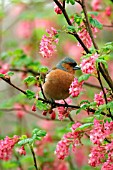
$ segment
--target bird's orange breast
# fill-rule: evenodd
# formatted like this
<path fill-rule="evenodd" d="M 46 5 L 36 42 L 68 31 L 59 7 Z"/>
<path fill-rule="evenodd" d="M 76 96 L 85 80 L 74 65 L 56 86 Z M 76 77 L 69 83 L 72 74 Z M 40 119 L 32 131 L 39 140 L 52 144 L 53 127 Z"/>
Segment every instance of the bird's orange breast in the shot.
<path fill-rule="evenodd" d="M 71 84 L 74 79 L 74 75 L 65 71 L 58 69 L 54 69 L 56 70 L 53 70 L 49 73 L 47 74 L 44 85 L 43 86 L 43 90 L 46 97 L 46 98 L 50 99 L 59 100 L 67 98 L 69 95 L 69 88 Z"/>

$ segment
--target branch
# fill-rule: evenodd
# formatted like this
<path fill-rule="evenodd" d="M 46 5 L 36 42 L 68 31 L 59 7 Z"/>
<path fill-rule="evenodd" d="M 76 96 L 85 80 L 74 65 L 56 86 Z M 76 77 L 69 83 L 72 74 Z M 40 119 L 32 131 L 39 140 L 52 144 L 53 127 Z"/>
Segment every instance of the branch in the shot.
<path fill-rule="evenodd" d="M 67 103 L 63 104 L 51 101 L 43 99 L 39 97 L 38 100 L 40 100 L 44 102 L 44 103 L 51 104 L 53 106 L 55 107 L 53 108 L 61 106 L 75 109 L 79 109 L 80 107 L 81 106 L 69 105 Z M 27 95 L 26 91 L 23 90 L 19 88 L 13 84 L 11 83 L 9 78 L 7 79 L 8 78 L 4 78 L 2 77 L 1 79 L 8 83 L 10 85 L 18 90 L 24 94 Z M 101 114 L 107 116 L 107 117 L 111 117 L 113 120 L 113 116 L 105 113 L 106 112 L 101 112 Z M 95 113 L 96 110 L 88 108 L 89 111 Z"/>
<path fill-rule="evenodd" d="M 85 3 L 85 0 L 82 0 L 81 7 L 82 7 L 86 20 L 86 24 L 87 22 L 86 26 L 88 30 L 90 36 L 92 40 L 93 44 L 96 50 L 97 49 L 98 51 L 98 47 L 94 39 L 94 38 L 91 27 L 88 17 Z"/>
<path fill-rule="evenodd" d="M 68 25 L 72 26 L 72 24 L 65 9 L 65 6 L 61 5 L 61 3 L 57 0 L 53 0 L 62 11 L 63 14 L 68 24 Z M 73 35 L 78 41 L 86 52 L 86 53 L 90 53 L 90 52 L 83 42 L 80 38 L 76 31 L 75 32 L 74 30 Z"/>
<path fill-rule="evenodd" d="M 40 168 L 39 169 L 37 165 L 35 153 L 33 149 L 33 146 L 29 144 L 30 149 L 32 153 L 34 162 L 34 166 L 36 170 L 39 170 Z"/>

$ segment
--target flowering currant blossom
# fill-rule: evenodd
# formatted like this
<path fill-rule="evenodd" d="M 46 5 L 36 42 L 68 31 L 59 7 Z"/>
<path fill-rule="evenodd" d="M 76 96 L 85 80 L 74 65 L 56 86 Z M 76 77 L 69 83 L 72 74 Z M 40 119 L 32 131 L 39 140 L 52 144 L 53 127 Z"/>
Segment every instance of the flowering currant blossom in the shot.
<path fill-rule="evenodd" d="M 112 167 L 113 163 L 113 141 L 112 141 L 109 143 L 104 143 L 104 140 L 108 138 L 111 140 L 112 139 L 110 139 L 113 133 L 113 121 L 109 122 L 100 121 L 95 119 L 94 122 L 94 127 L 90 132 L 90 138 L 93 144 L 95 144 L 96 145 L 92 148 L 91 153 L 89 156 L 90 157 L 89 160 L 89 164 L 94 167 L 99 165 L 102 164 L 102 169 L 100 170 L 106 170 L 107 168 L 111 170 L 112 170 L 113 166 Z"/>
<path fill-rule="evenodd" d="M 91 5 L 94 11 L 97 11 L 101 9 L 101 0 L 92 0 L 92 1 Z"/>
<path fill-rule="evenodd" d="M 56 13 L 57 14 L 62 14 L 62 11 L 55 3 L 54 10 Z"/>
<path fill-rule="evenodd" d="M 40 43 L 40 53 L 44 58 L 48 58 L 52 56 L 52 55 L 55 51 L 56 45 L 54 45 L 58 43 L 58 38 L 55 37 L 58 33 L 52 26 L 50 31 L 48 28 L 47 33 L 50 35 L 46 36 L 48 35 L 43 35 L 42 39 Z"/>
<path fill-rule="evenodd" d="M 57 107 L 58 115 L 58 119 L 61 120 L 63 120 L 66 116 L 67 118 L 70 112 L 70 109 L 69 108 L 67 109 L 68 108 L 64 109 L 66 108 L 62 106 L 58 106 L 60 107 Z M 67 104 L 71 104 L 72 102 L 73 101 L 69 98 L 68 98 L 65 100 Z M 64 101 L 62 100 L 60 100 L 59 103 L 64 104 Z"/>
<path fill-rule="evenodd" d="M 95 119 L 94 122 L 94 127 L 90 132 L 90 139 L 92 142 L 92 143 L 96 144 L 100 144 L 104 139 L 112 133 L 113 133 L 113 122 L 107 123 L 109 122 L 107 122 L 103 124 L 102 125 L 102 121 L 101 123 L 100 121 Z"/>
<path fill-rule="evenodd" d="M 81 63 L 80 66 L 83 73 L 89 74 L 96 73 L 96 64 L 95 64 L 97 57 L 98 59 L 98 54 L 96 53 L 88 58 L 84 58 Z"/>
<path fill-rule="evenodd" d="M 105 158 L 105 150 L 104 146 L 96 145 L 98 146 L 95 146 L 93 147 L 89 156 L 89 161 L 88 162 L 90 165 L 91 166 L 95 167 L 100 165 L 102 163 Z"/>
<path fill-rule="evenodd" d="M 19 140 L 19 137 L 15 135 L 16 136 L 14 136 L 11 138 L 7 136 L 3 139 L 5 140 L 0 140 L 0 159 L 7 161 L 11 159 L 12 155 L 13 149 L 15 145 Z"/>
<path fill-rule="evenodd" d="M 76 147 L 76 146 L 80 144 L 80 140 L 81 136 L 80 130 L 79 132 L 75 131 L 77 127 L 81 126 L 81 124 L 77 122 L 76 124 L 72 125 L 72 129 L 71 127 L 72 132 L 69 132 L 63 136 L 62 140 L 58 142 L 55 153 L 56 153 L 56 154 L 58 158 L 59 159 L 63 159 L 67 156 L 69 155 L 69 147 L 72 143 L 72 148 L 74 152 Z"/>
<path fill-rule="evenodd" d="M 9 64 L 8 63 L 2 64 L 4 63 L 0 63 L 0 73 L 2 74 L 6 74 L 9 70 Z"/>
<path fill-rule="evenodd" d="M 20 146 L 22 147 L 17 150 L 20 155 L 26 155 L 26 152 L 24 146 Z"/>
<path fill-rule="evenodd" d="M 81 29 L 78 33 L 79 36 L 84 43 L 87 47 L 88 48 L 90 48 L 92 45 L 92 41 L 90 36 L 85 26 L 83 25 L 80 26 Z M 95 32 L 96 34 L 97 30 L 95 27 L 92 27 L 92 31 L 94 35 L 95 39 L 96 37 Z M 79 42 L 78 45 L 79 46 L 81 46 Z"/>
<path fill-rule="evenodd" d="M 103 105 L 105 102 L 104 95 L 102 91 L 98 94 L 96 94 L 95 93 L 94 100 L 97 104 L 99 107 L 99 105 Z M 109 97 L 108 96 L 107 101 L 111 101 L 111 98 Z M 106 95 L 107 93 L 106 88 L 105 90 Z"/>
<path fill-rule="evenodd" d="M 73 95 L 71 96 L 73 97 L 77 97 L 80 93 L 82 89 L 83 81 L 82 82 L 78 82 L 78 79 L 76 78 L 74 78 L 74 80 L 71 85 L 69 89 L 69 94 Z"/>

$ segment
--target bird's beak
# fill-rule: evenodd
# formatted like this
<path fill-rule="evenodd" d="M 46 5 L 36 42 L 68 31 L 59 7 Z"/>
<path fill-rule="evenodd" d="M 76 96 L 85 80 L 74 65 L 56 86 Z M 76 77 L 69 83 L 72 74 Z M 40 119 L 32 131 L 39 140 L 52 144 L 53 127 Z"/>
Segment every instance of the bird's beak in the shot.
<path fill-rule="evenodd" d="M 81 68 L 81 67 L 77 65 L 72 69 L 76 70 L 80 70 Z"/>

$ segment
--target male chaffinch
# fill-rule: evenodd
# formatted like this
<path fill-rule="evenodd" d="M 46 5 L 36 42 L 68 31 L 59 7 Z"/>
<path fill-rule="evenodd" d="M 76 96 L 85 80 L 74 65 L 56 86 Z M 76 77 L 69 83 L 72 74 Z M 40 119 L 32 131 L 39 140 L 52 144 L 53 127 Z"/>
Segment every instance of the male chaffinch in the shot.
<path fill-rule="evenodd" d="M 55 67 L 49 71 L 50 72 L 46 75 L 45 82 L 42 87 L 43 89 L 44 94 L 47 99 L 52 100 L 50 99 L 54 100 L 58 100 L 65 99 L 68 97 L 69 97 L 69 88 L 71 84 L 74 79 L 75 70 L 79 70 L 80 68 L 77 64 L 72 58 L 68 57 L 66 57 L 57 64 L 56 67 Z"/>

